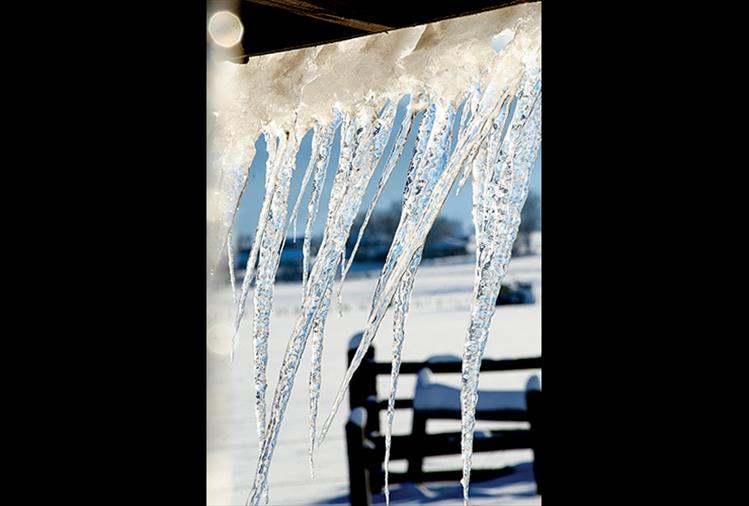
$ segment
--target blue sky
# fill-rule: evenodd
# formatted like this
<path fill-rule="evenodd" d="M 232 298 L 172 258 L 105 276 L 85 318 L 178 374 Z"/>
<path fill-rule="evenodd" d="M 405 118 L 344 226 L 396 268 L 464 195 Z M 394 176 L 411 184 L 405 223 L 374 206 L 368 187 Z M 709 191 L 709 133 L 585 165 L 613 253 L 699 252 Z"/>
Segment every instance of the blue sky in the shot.
<path fill-rule="evenodd" d="M 264 139 L 261 138 L 256 142 L 257 154 L 251 166 L 249 183 L 241 201 L 234 233 L 235 239 L 247 234 L 254 235 L 265 189 L 265 164 L 267 157 Z M 396 165 L 377 205 L 375 212 L 390 207 L 394 201 L 400 205 L 407 170 L 414 144 L 418 124 L 415 124 L 407 140 L 403 155 Z M 454 187 L 445 203 L 440 215 L 459 221 L 463 224 L 465 232 L 472 232 L 471 213 L 471 185 L 469 180 L 457 196 Z M 313 235 L 321 235 L 323 228 L 335 170 L 335 164 L 339 155 L 339 136 L 337 133 L 332 150 L 319 212 L 313 228 Z M 297 164 L 292 176 L 289 208 L 290 212 L 297 197 L 310 155 L 312 134 L 310 130 L 303 139 L 296 160 Z M 389 144 L 371 180 L 363 201 L 361 209 L 365 211 L 371 201 L 390 146 Z M 540 152 L 532 173 L 530 187 L 533 192 L 541 193 L 541 181 L 542 157 Z M 297 234 L 303 234 L 307 217 L 306 204 L 312 184 L 308 184 L 298 215 Z M 399 125 L 407 103 L 405 99 L 400 102 L 394 125 Z"/>

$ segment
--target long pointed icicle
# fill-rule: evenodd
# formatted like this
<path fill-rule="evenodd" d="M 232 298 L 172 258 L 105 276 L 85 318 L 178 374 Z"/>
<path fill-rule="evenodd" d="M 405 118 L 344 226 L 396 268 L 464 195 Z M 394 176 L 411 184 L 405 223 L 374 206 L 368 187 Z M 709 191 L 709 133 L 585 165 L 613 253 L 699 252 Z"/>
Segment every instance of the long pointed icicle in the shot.
<path fill-rule="evenodd" d="M 209 260 L 211 269 L 218 263 L 222 249 L 226 247 L 231 228 L 234 222 L 241 198 L 246 188 L 249 178 L 249 172 L 255 153 L 254 143 L 247 149 L 241 139 L 233 138 L 228 144 L 234 147 L 241 145 L 241 149 L 228 149 L 219 156 L 220 171 L 215 192 L 214 211 L 218 219 L 216 251 L 212 252 Z"/>
<path fill-rule="evenodd" d="M 509 128 L 501 143 L 490 139 L 489 145 L 498 146 L 498 151 L 489 152 L 486 166 L 474 165 L 474 180 L 477 185 L 474 191 L 474 217 L 477 235 L 477 259 L 471 315 L 463 355 L 461 401 L 462 417 L 461 443 L 463 463 L 463 475 L 462 482 L 465 506 L 469 505 L 469 491 L 476 404 L 478 400 L 478 383 L 481 362 L 500 286 L 508 265 L 520 222 L 520 215 L 527 193 L 530 171 L 540 143 L 540 75 L 535 79 L 528 79 L 523 90 L 519 95 Z M 502 129 L 494 128 L 493 136 L 502 136 Z"/>
<path fill-rule="evenodd" d="M 262 442 L 253 487 L 246 502 L 254 506 L 259 505 L 267 490 L 269 468 L 302 354 L 315 321 L 330 294 L 330 289 L 355 216 L 361 204 L 362 198 L 378 160 L 375 156 L 376 146 L 382 141 L 377 137 L 388 133 L 375 122 L 376 114 L 371 107 L 365 106 L 351 117 L 347 117 L 342 128 L 340 158 L 338 170 L 334 179 L 324 236 L 306 285 L 302 308 L 289 341 L 281 368 L 265 436 Z"/>
<path fill-rule="evenodd" d="M 391 132 L 395 122 L 395 115 L 397 111 L 397 105 L 388 100 L 382 109 L 376 122 L 375 133 L 373 141 L 374 156 L 378 161 L 381 157 L 390 137 Z M 353 261 L 360 240 L 363 234 L 366 223 L 366 219 L 360 228 L 356 244 L 349 259 L 348 266 L 345 261 L 345 247 L 342 253 L 341 270 L 341 275 L 337 292 L 337 297 L 339 316 L 342 316 L 342 290 L 348 269 Z M 369 214 L 380 194 L 389 174 L 383 181 L 383 176 L 378 183 L 377 194 L 374 199 L 368 210 Z M 394 166 L 397 159 L 392 161 Z M 400 140 L 396 138 L 396 143 Z M 385 169 L 389 169 L 386 165 Z M 390 160 L 386 163 L 389 164 Z"/>
<path fill-rule="evenodd" d="M 227 236 L 227 260 L 230 277 L 230 282 L 232 293 L 233 309 L 236 309 L 237 300 L 236 281 L 234 265 L 234 260 L 233 239 L 232 234 L 230 229 Z"/>
<path fill-rule="evenodd" d="M 328 162 L 336 131 L 340 125 L 342 120 L 342 114 L 336 110 L 333 122 L 329 125 L 324 136 L 324 142 L 322 142 L 315 163 L 314 174 L 312 178 L 312 186 L 309 203 L 307 209 L 308 212 L 303 245 L 303 286 L 306 286 L 309 269 L 309 259 L 311 246 L 312 228 L 318 212 L 321 194 L 327 171 Z"/>
<path fill-rule="evenodd" d="M 480 89 L 477 87 L 469 93 L 468 97 L 464 104 L 460 121 L 459 132 L 462 132 L 466 127 L 469 121 L 476 113 L 475 108 L 477 107 L 480 97 Z M 466 167 L 457 185 L 456 192 L 458 196 L 470 173 L 470 168 Z"/>
<path fill-rule="evenodd" d="M 346 276 L 352 265 L 364 234 L 366 228 L 387 182 L 389 179 L 395 166 L 400 158 L 413 123 L 416 113 L 410 109 L 405 112 L 402 122 L 391 151 L 386 162 L 383 172 L 378 182 L 375 194 L 369 206 L 364 219 L 359 229 L 358 236 L 356 242 L 344 271 L 342 273 L 338 293 L 338 299 L 341 300 L 341 292 Z"/>
<path fill-rule="evenodd" d="M 308 282 L 305 287 L 302 311 L 297 320 L 284 357 L 272 407 L 271 417 L 268 427 L 268 437 L 262 441 L 260 454 L 253 487 L 247 502 L 255 506 L 259 504 L 267 488 L 267 477 L 271 460 L 277 437 L 277 429 L 281 423 L 298 365 L 311 329 L 329 291 L 330 287 L 340 255 L 341 241 L 338 228 L 339 223 L 330 218 L 335 215 L 333 201 L 336 196 L 341 197 L 348 183 L 348 178 L 354 174 L 352 165 L 354 146 L 362 138 L 356 135 L 355 119 L 347 117 L 342 128 L 339 166 L 334 179 L 328 216 L 328 226 L 319 251 Z"/>
<path fill-rule="evenodd" d="M 293 131 L 288 133 L 278 172 L 278 179 L 269 208 L 268 224 L 260 241 L 260 248 L 254 297 L 253 335 L 255 405 L 258 439 L 263 441 L 266 422 L 266 411 L 265 394 L 267 387 L 266 373 L 268 354 L 267 350 L 270 330 L 270 318 L 272 311 L 273 288 L 281 254 L 285 228 L 291 177 L 295 164 L 295 156 L 299 143 L 296 133 Z"/>
<path fill-rule="evenodd" d="M 405 325 L 414 281 L 421 259 L 422 252 L 420 249 L 412 260 L 407 272 L 404 276 L 394 298 L 393 304 L 394 309 L 393 345 L 390 386 L 388 402 L 384 464 L 385 477 L 384 482 L 384 492 L 387 506 L 390 504 L 389 481 L 389 465 L 392 436 L 392 428 L 394 417 L 396 395 L 400 369 L 403 343 L 405 335 Z"/>
<path fill-rule="evenodd" d="M 266 190 L 251 250 L 246 265 L 238 306 L 236 310 L 235 324 L 231 348 L 231 358 L 233 362 L 237 342 L 237 338 L 252 280 L 254 276 L 255 267 L 264 231 L 268 221 L 269 211 L 276 185 L 278 173 L 279 159 L 283 151 L 281 138 L 268 132 L 264 132 L 269 157 L 266 163 Z"/>
<path fill-rule="evenodd" d="M 323 301 L 323 307 L 320 314 L 316 319 L 312 330 L 313 340 L 312 362 L 310 376 L 310 424 L 309 428 L 310 436 L 309 461 L 311 475 L 314 476 L 314 458 L 317 418 L 319 403 L 319 395 L 321 384 L 321 369 L 324 325 L 327 317 L 330 301 L 327 294 Z M 391 132 L 396 108 L 391 102 L 387 101 L 380 114 L 372 133 L 373 160 L 378 161 L 382 154 Z M 339 287 L 338 303 L 339 313 L 341 308 L 340 299 L 340 290 L 345 276 L 343 269 L 345 262 L 345 246 L 342 251 L 340 264 L 342 275 Z"/>
<path fill-rule="evenodd" d="M 451 145 L 454 110 L 451 105 L 445 112 L 433 105 L 428 108 L 418 135 L 414 154 L 404 190 L 404 200 L 401 222 L 417 223 L 419 215 L 414 212 L 420 199 L 426 199 L 440 171 L 445 167 Z M 385 485 L 384 490 L 387 504 L 389 505 L 389 466 L 395 398 L 399 374 L 402 347 L 405 334 L 405 324 L 415 275 L 421 261 L 423 246 L 415 254 L 402 280 L 393 300 L 394 313 L 393 352 L 390 390 L 388 400 L 385 459 Z M 424 146 L 434 147 L 427 152 Z M 444 117 L 436 117 L 440 112 Z"/>
<path fill-rule="evenodd" d="M 409 264 L 402 258 L 411 258 L 418 248 L 422 247 L 429 231 L 445 201 L 462 167 L 475 156 L 478 147 L 487 136 L 491 119 L 497 112 L 503 102 L 502 98 L 510 91 L 504 86 L 491 87 L 482 97 L 477 108 L 476 114 L 470 117 L 464 130 L 460 132 L 455 149 L 449 159 L 447 167 L 439 177 L 429 200 L 418 214 L 422 217 L 403 243 L 393 241 L 388 256 L 394 258 L 391 264 L 387 262 L 381 272 L 373 298 L 364 333 L 342 382 L 330 412 L 323 426 L 319 445 L 323 442 L 342 401 L 351 379 L 367 351 L 399 283 Z M 401 228 L 400 224 L 396 236 Z"/>
<path fill-rule="evenodd" d="M 376 286 L 365 332 L 339 389 L 331 411 L 326 419 L 321 432 L 320 445 L 324 441 L 354 373 L 358 367 L 375 335 L 390 302 L 400 281 L 417 250 L 421 249 L 429 229 L 455 178 L 450 179 L 445 191 L 445 177 L 451 177 L 444 169 L 449 156 L 450 135 L 454 113 L 454 107 L 432 104 L 424 114 L 417 137 L 404 196 L 404 205 L 400 222 Z"/>
<path fill-rule="evenodd" d="M 437 108 L 436 104 L 431 103 L 424 112 L 417 133 L 412 156 L 407 172 L 403 193 L 403 205 L 399 225 L 395 232 L 393 240 L 375 289 L 373 299 L 379 298 L 383 285 L 380 281 L 389 276 L 395 263 L 398 259 L 398 253 L 403 240 L 408 234 L 409 227 L 417 216 L 408 213 L 414 207 L 409 197 L 413 184 L 419 170 L 423 167 L 422 163 L 429 147 L 429 143 L 435 123 Z"/>
<path fill-rule="evenodd" d="M 288 236 L 289 229 L 293 231 L 293 240 L 296 241 L 296 225 L 298 212 L 306 189 L 314 169 L 319 153 L 321 144 L 325 141 L 321 138 L 322 134 L 320 124 L 317 120 L 313 128 L 313 133 L 310 158 L 304 174 L 302 183 L 293 208 L 286 236 Z"/>
<path fill-rule="evenodd" d="M 283 251 L 289 233 L 293 230 L 293 242 L 296 242 L 296 223 L 298 212 L 300 206 L 307 186 L 311 176 L 314 171 L 314 166 L 320 150 L 321 138 L 320 124 L 316 121 L 313 128 L 313 134 L 310 157 L 297 198 L 293 207 L 291 217 L 288 224 L 286 232 L 282 240 L 280 250 Z M 279 254 L 278 261 L 280 265 L 281 256 Z"/>
<path fill-rule="evenodd" d="M 331 293 L 326 293 L 323 299 L 322 307 L 319 312 L 314 321 L 312 329 L 312 351 L 311 366 L 309 382 L 310 404 L 310 415 L 309 430 L 310 446 L 308 452 L 308 457 L 310 472 L 310 476 L 314 479 L 314 453 L 316 437 L 316 424 L 319 404 L 322 376 L 322 361 L 324 328 L 330 304 Z"/>

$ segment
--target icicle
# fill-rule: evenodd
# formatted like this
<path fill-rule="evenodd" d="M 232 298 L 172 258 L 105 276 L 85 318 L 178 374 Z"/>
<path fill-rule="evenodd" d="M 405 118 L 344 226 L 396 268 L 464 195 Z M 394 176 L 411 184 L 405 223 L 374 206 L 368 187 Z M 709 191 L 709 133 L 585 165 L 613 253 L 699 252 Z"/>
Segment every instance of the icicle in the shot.
<path fill-rule="evenodd" d="M 307 285 L 308 267 L 311 244 L 312 228 L 318 212 L 320 199 L 326 175 L 330 152 L 335 135 L 335 133 L 342 121 L 342 114 L 336 109 L 334 119 L 328 127 L 321 141 L 320 150 L 316 159 L 310 198 L 307 208 L 308 212 L 303 245 L 303 286 Z"/>
<path fill-rule="evenodd" d="M 239 302 L 236 312 L 235 325 L 232 340 L 232 358 L 237 345 L 237 336 L 244 314 L 244 310 L 257 259 L 262 239 L 268 219 L 270 207 L 274 193 L 280 165 L 279 157 L 283 151 L 281 147 L 282 143 L 280 137 L 267 131 L 263 133 L 265 138 L 269 157 L 266 164 L 266 190 L 252 246 L 246 265 Z"/>
<path fill-rule="evenodd" d="M 460 133 L 467 127 L 469 120 L 477 114 L 477 109 L 480 101 L 481 93 L 481 88 L 477 85 L 469 94 L 468 100 L 464 104 L 461 121 L 459 129 Z M 459 194 L 467 179 L 471 172 L 469 167 L 467 165 L 456 189 L 456 194 Z"/>
<path fill-rule="evenodd" d="M 486 156 L 486 149 L 496 150 L 497 143 L 501 141 L 502 137 L 501 135 L 492 135 L 495 130 L 499 129 L 503 131 L 506 127 L 511 101 L 509 97 L 505 97 L 503 100 L 499 110 L 499 116 L 491 124 L 492 131 L 488 133 L 494 144 L 490 147 L 485 144 L 481 144 L 476 152 L 476 156 Z M 472 169 L 475 164 L 475 158 L 470 165 L 467 163 L 462 177 L 458 184 L 458 188 L 457 193 L 463 187 L 469 177 L 472 173 Z"/>
<path fill-rule="evenodd" d="M 390 137 L 396 119 L 397 105 L 388 99 L 380 111 L 378 119 L 376 120 L 373 141 L 374 157 L 379 161 Z M 341 266 L 341 276 L 337 292 L 338 313 L 340 318 L 343 316 L 342 311 L 343 300 L 342 299 L 342 290 L 348 270 L 353 262 L 356 253 L 362 236 L 370 215 L 386 181 L 389 177 L 392 167 L 388 168 L 393 153 L 392 150 L 377 187 L 376 194 L 368 209 L 367 216 L 360 228 L 355 246 L 347 264 L 345 260 L 345 247 L 342 255 Z M 394 150 L 400 140 L 400 133 L 394 145 Z M 391 162 L 394 167 L 397 158 Z M 398 151 L 398 157 L 402 150 L 402 146 Z"/>
<path fill-rule="evenodd" d="M 322 307 L 313 324 L 312 331 L 312 354 L 310 376 L 309 381 L 310 403 L 310 420 L 309 427 L 310 445 L 308 453 L 308 457 L 311 477 L 314 478 L 314 453 L 316 437 L 316 425 L 319 403 L 322 375 L 322 359 L 324 327 L 330 303 L 331 294 L 327 293 L 323 298 Z"/>
<path fill-rule="evenodd" d="M 407 227 L 417 216 L 411 214 L 409 222 L 409 211 L 412 207 L 412 203 L 409 197 L 414 180 L 420 173 L 419 170 L 423 170 L 423 164 L 424 156 L 429 148 L 430 137 L 435 123 L 436 105 L 431 103 L 426 109 L 420 123 L 417 133 L 412 156 L 407 173 L 403 193 L 403 207 L 399 224 L 396 230 L 393 241 L 381 273 L 381 277 L 390 273 L 393 263 L 397 258 L 398 247 L 408 232 Z M 382 287 L 378 280 L 374 294 L 374 299 L 379 297 Z M 397 252 L 391 255 L 393 251 Z"/>
<path fill-rule="evenodd" d="M 292 215 L 285 235 L 282 240 L 280 250 L 283 252 L 289 232 L 293 230 L 293 243 L 296 243 L 296 223 L 298 211 L 305 191 L 319 154 L 321 141 L 319 128 L 320 126 L 318 121 L 316 121 L 313 130 L 313 135 L 311 151 L 309 162 L 304 174 L 302 184 L 293 208 Z M 277 261 L 280 263 L 280 254 Z"/>
<path fill-rule="evenodd" d="M 270 204 L 267 224 L 259 241 L 260 248 L 254 297 L 253 338 L 254 364 L 255 407 L 259 442 L 263 440 L 266 420 L 265 392 L 267 388 L 266 370 L 267 366 L 267 351 L 274 284 L 282 250 L 282 242 L 285 236 L 285 228 L 291 177 L 295 164 L 295 157 L 299 144 L 296 130 L 286 134 L 283 150 L 283 155 L 279 160 L 278 176 Z"/>
<path fill-rule="evenodd" d="M 321 430 L 320 445 L 324 441 L 333 419 L 342 401 L 353 373 L 358 367 L 375 335 L 392 297 L 416 252 L 422 248 L 428 232 L 452 185 L 455 170 L 450 171 L 444 170 L 449 155 L 454 107 L 432 104 L 427 109 L 420 125 L 410 167 L 401 219 L 376 286 L 365 331 L 335 399 L 334 404 Z"/>
<path fill-rule="evenodd" d="M 353 221 L 360 206 L 365 191 L 378 160 L 375 156 L 376 138 L 375 114 L 371 107 L 365 107 L 352 117 L 346 117 L 343 124 L 339 165 L 334 179 L 324 236 L 306 285 L 301 311 L 297 319 L 289 341 L 281 368 L 265 436 L 262 442 L 254 483 L 247 502 L 254 506 L 259 505 L 266 491 L 269 468 L 288 401 L 302 354 L 315 321 L 330 297 L 330 292 L 342 251 L 345 246 Z"/>
<path fill-rule="evenodd" d="M 358 250 L 366 228 L 386 184 L 397 162 L 400 158 L 416 114 L 415 111 L 408 110 L 404 115 L 401 125 L 381 176 L 378 182 L 375 194 L 370 204 L 364 219 L 360 227 L 357 239 L 346 267 L 342 274 L 341 281 L 339 286 L 338 297 L 341 298 L 341 291 L 347 274 L 352 265 L 356 254 Z"/>
<path fill-rule="evenodd" d="M 310 158 L 303 179 L 291 216 L 289 228 L 293 230 L 293 242 L 296 243 L 297 217 L 299 208 L 305 191 L 313 171 L 320 149 L 321 142 L 320 135 L 320 125 L 319 121 L 316 121 L 313 128 L 313 134 Z"/>
<path fill-rule="evenodd" d="M 227 237 L 227 260 L 230 278 L 230 282 L 232 293 L 232 310 L 235 312 L 234 317 L 236 318 L 237 295 L 235 270 L 234 266 L 233 243 L 232 233 L 230 228 Z M 233 342 L 230 351 L 230 359 L 233 363 L 235 351 L 234 344 Z"/>
<path fill-rule="evenodd" d="M 384 464 L 385 476 L 384 491 L 387 505 L 389 505 L 389 465 L 392 435 L 392 428 L 394 416 L 394 407 L 400 368 L 402 347 L 405 335 L 405 324 L 409 309 L 409 304 L 416 272 L 420 264 L 422 251 L 420 249 L 415 255 L 408 269 L 401 282 L 393 301 L 394 311 L 393 346 L 390 387 L 388 401 L 385 451 Z"/>
<path fill-rule="evenodd" d="M 339 318 L 343 317 L 342 306 L 343 302 L 341 293 L 344 273 L 344 268 L 346 264 L 345 247 L 341 253 L 340 265 L 340 269 L 341 277 L 339 283 L 339 287 L 337 291 L 337 313 Z"/>
<path fill-rule="evenodd" d="M 414 212 L 419 200 L 424 200 L 436 182 L 436 177 L 445 166 L 451 145 L 454 110 L 451 105 L 446 112 L 438 109 L 436 104 L 432 104 L 427 110 L 419 130 L 415 147 L 415 152 L 409 171 L 404 192 L 403 210 L 400 223 L 416 223 L 420 216 Z M 408 313 L 408 308 L 415 275 L 421 260 L 423 245 L 414 255 L 395 295 L 393 303 L 394 309 L 393 353 L 391 373 L 391 384 L 388 403 L 388 422 L 386 432 L 385 475 L 385 491 L 386 501 L 389 506 L 389 464 L 395 396 L 399 374 L 401 352 L 405 331 L 405 323 Z"/>
<path fill-rule="evenodd" d="M 461 401 L 462 417 L 461 443 L 463 463 L 463 477 L 461 481 L 464 495 L 464 505 L 468 505 L 476 404 L 478 399 L 478 385 L 480 366 L 500 286 L 508 265 L 520 222 L 520 215 L 527 193 L 529 176 L 540 142 L 540 124 L 541 104 L 540 76 L 527 79 L 524 89 L 519 95 L 509 128 L 501 142 L 495 139 L 503 135 L 502 129 L 494 128 L 488 146 L 498 146 L 498 151 L 489 151 L 487 164 L 478 163 L 474 165 L 474 216 L 477 241 L 477 259 L 471 315 L 463 355 Z"/>
<path fill-rule="evenodd" d="M 229 230 L 227 238 L 227 261 L 229 270 L 230 278 L 230 282 L 232 291 L 233 307 L 234 309 L 236 307 L 237 301 L 236 282 L 234 265 L 233 244 L 233 240 L 231 230 Z M 235 350 L 232 349 L 232 355 Z"/>
<path fill-rule="evenodd" d="M 234 149 L 222 153 L 219 157 L 220 172 L 214 196 L 214 212 L 218 220 L 216 250 L 211 252 L 210 265 L 212 274 L 219 259 L 222 249 L 226 246 L 239 204 L 249 179 L 249 170 L 255 154 L 255 148 L 254 143 L 247 147 L 242 143 L 241 149 Z M 240 139 L 233 138 L 229 144 L 241 143 Z"/>

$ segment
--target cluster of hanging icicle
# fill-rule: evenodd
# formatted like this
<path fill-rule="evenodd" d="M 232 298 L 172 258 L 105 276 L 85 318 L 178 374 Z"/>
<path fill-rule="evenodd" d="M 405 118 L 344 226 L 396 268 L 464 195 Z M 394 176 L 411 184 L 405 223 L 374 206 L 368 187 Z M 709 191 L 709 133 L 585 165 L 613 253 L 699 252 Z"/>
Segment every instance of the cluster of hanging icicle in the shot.
<path fill-rule="evenodd" d="M 307 341 L 311 339 L 309 461 L 312 472 L 315 448 L 324 442 L 351 380 L 374 338 L 390 305 L 394 311 L 392 368 L 387 415 L 385 461 L 385 497 L 389 504 L 388 471 L 395 398 L 410 299 L 425 240 L 451 189 L 459 190 L 471 176 L 477 250 L 474 286 L 469 323 L 464 343 L 461 402 L 464 501 L 468 500 L 479 369 L 501 283 L 510 259 L 528 189 L 529 174 L 541 143 L 541 72 L 539 66 L 528 66 L 514 78 L 492 74 L 477 76 L 475 84 L 455 102 L 435 94 L 426 83 L 412 98 L 400 124 L 396 124 L 397 103 L 389 98 L 379 100 L 374 94 L 350 111 L 338 106 L 327 120 L 317 120 L 313 127 L 312 150 L 299 193 L 288 216 L 290 184 L 303 131 L 293 124 L 283 128 L 272 123 L 261 130 L 267 145 L 266 190 L 253 243 L 239 293 L 233 293 L 236 310 L 232 357 L 236 348 L 251 287 L 254 280 L 252 330 L 256 420 L 260 454 L 248 504 L 255 506 L 268 499 L 268 473 L 287 405 Z M 338 269 L 342 273 L 337 297 L 355 255 L 372 212 L 400 157 L 410 157 L 399 224 L 374 291 L 366 327 L 331 409 L 318 434 L 318 417 L 325 327 Z M 303 242 L 303 300 L 287 346 L 269 413 L 266 408 L 268 344 L 275 278 L 286 237 L 295 224 L 305 190 L 311 184 Z M 311 233 L 318 211 L 327 170 L 335 170 L 322 241 L 310 266 Z M 383 169 L 350 258 L 345 261 L 346 243 L 377 165 L 384 159 Z M 226 200 L 236 204 L 247 182 L 246 172 L 222 181 Z M 333 140 L 340 130 L 340 158 L 330 160 Z M 403 153 L 408 136 L 416 128 L 413 153 Z M 228 241 L 230 277 L 233 289 L 235 285 L 230 235 Z M 249 146 L 243 156 L 254 157 L 254 148 Z"/>

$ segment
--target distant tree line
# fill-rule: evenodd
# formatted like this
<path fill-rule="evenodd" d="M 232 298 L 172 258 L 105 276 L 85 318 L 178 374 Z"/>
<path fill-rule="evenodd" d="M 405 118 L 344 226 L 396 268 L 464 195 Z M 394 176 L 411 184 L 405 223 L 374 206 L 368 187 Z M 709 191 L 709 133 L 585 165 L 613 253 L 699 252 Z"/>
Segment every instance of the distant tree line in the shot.
<path fill-rule="evenodd" d="M 388 209 L 376 211 L 371 216 L 362 240 L 357 257 L 363 260 L 384 261 L 394 237 L 395 233 L 400 222 L 402 209 L 400 203 L 394 201 Z M 423 254 L 424 258 L 430 258 L 465 253 L 465 247 L 468 240 L 460 221 L 438 216 L 426 238 Z M 354 221 L 347 243 L 347 252 L 351 253 L 355 244 L 366 213 L 360 213 Z"/>
<path fill-rule="evenodd" d="M 387 208 L 375 211 L 370 218 L 357 254 L 357 260 L 379 262 L 384 261 L 392 243 L 395 233 L 400 222 L 402 208 L 400 202 L 394 202 Z M 444 217 L 438 216 L 426 238 L 424 249 L 424 258 L 429 258 L 461 254 L 465 254 L 469 239 L 460 221 Z M 541 231 L 541 196 L 533 191 L 528 194 L 526 202 L 522 210 L 518 236 L 513 247 L 513 254 L 519 256 L 533 253 L 533 234 Z M 365 216 L 365 212 L 360 212 L 355 219 L 346 244 L 347 258 L 352 252 Z M 238 264 L 245 261 L 252 244 L 252 235 L 242 235 L 237 242 Z M 316 254 L 322 240 L 322 235 L 313 237 L 311 245 L 311 254 Z M 295 246 L 287 239 L 286 248 L 302 247 L 299 238 Z"/>

